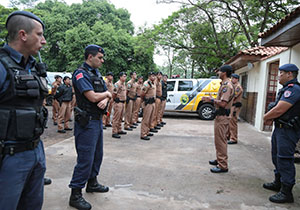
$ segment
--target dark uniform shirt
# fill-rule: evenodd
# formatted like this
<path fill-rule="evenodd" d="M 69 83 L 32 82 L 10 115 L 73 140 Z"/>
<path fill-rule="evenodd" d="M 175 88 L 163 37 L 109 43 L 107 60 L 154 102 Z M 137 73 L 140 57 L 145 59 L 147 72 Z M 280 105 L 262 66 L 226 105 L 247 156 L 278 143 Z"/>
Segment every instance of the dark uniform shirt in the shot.
<path fill-rule="evenodd" d="M 73 84 L 77 86 L 76 87 L 80 92 L 82 94 L 87 91 L 94 90 L 93 85 L 92 87 L 92 82 L 90 79 L 90 75 L 84 70 L 78 69 L 74 75 L 73 74 L 72 80 Z M 101 75 L 98 69 L 95 69 L 91 67 L 86 63 L 84 63 L 83 66 L 89 70 L 87 71 L 92 71 L 97 74 L 97 75 L 101 77 Z M 104 85 L 104 91 L 107 91 L 107 88 L 105 84 Z"/>
<path fill-rule="evenodd" d="M 23 55 L 12 48 L 9 45 L 5 44 L 3 48 L 9 53 L 11 58 L 18 64 L 23 67 L 30 73 L 32 71 L 30 70 L 35 64 L 35 59 L 31 56 L 30 55 L 26 64 L 24 62 L 25 59 Z M 1 62 L 0 63 L 0 94 L 4 92 L 7 89 L 9 85 L 9 81 L 6 81 L 7 72 L 5 68 Z"/>
<path fill-rule="evenodd" d="M 293 105 L 298 101 L 300 100 L 300 86 L 295 84 L 291 84 L 291 82 L 297 82 L 297 79 L 292 79 L 294 80 L 289 81 L 287 87 L 284 87 L 285 90 L 284 91 L 280 99 L 278 100 L 283 101 L 285 101 Z"/>

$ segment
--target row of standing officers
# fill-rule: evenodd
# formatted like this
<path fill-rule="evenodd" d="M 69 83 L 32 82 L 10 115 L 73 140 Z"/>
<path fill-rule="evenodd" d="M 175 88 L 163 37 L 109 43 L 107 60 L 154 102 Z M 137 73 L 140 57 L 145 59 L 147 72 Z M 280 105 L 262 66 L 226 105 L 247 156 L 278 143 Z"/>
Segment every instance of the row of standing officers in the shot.
<path fill-rule="evenodd" d="M 141 133 L 140 138 L 143 140 L 150 140 L 149 136 L 153 136 L 165 123 L 162 119 L 166 103 L 167 93 L 167 75 L 162 75 L 162 72 L 155 73 L 151 71 L 148 75 L 148 80 L 144 81 L 141 75 L 136 82 L 137 76 L 136 72 L 130 72 L 130 80 L 126 83 L 127 76 L 125 72 L 119 72 L 119 79 L 113 86 L 113 75 L 110 71 L 107 75 L 106 84 L 108 91 L 112 93 L 113 100 L 110 101 L 108 105 L 107 112 L 103 117 L 103 123 L 105 127 L 112 127 L 112 138 L 121 138 L 121 135 L 127 134 L 127 131 L 131 131 L 136 128 L 136 127 L 140 121 L 138 121 L 139 113 L 142 106 L 143 110 L 143 118 L 141 124 Z M 111 113 L 113 111 L 112 124 L 110 123 Z M 122 128 L 122 121 L 124 117 L 124 131 Z"/>

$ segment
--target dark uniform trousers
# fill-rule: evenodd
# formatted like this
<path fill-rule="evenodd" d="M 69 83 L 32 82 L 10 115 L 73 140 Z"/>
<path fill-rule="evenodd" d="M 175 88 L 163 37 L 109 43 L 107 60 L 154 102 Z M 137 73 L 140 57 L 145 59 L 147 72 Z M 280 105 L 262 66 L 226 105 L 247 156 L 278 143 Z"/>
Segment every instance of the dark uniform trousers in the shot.
<path fill-rule="evenodd" d="M 102 120 L 90 120 L 87 126 L 83 129 L 75 120 L 75 128 L 74 132 L 75 140 L 75 144 L 77 155 L 77 163 L 74 169 L 73 176 L 69 186 L 71 188 L 84 188 L 87 181 L 90 178 L 96 177 L 99 173 L 103 157 L 103 135 Z"/>
<path fill-rule="evenodd" d="M 17 209 L 28 210 L 38 210 L 42 209 L 44 185 L 43 186 L 45 170 L 46 171 L 44 150 L 42 141 L 40 141 L 38 146 L 35 149 L 17 153 L 13 155 L 6 155 L 3 160 L 2 165 L 0 169 L 0 210 L 13 210 Z M 27 192 L 23 194 L 22 192 Z"/>
<path fill-rule="evenodd" d="M 226 137 L 229 127 L 229 117 L 222 115 L 224 116 L 219 116 L 221 115 L 217 116 L 216 117 L 214 121 L 214 138 L 215 142 L 216 154 L 217 159 L 219 168 L 226 169 L 228 169 L 228 164 L 227 145 L 227 135 Z"/>
<path fill-rule="evenodd" d="M 295 148 L 298 141 L 300 137 L 300 130 L 297 131 L 293 129 L 275 127 L 274 131 L 272 135 L 272 161 L 275 167 L 275 174 L 279 173 L 281 176 L 281 182 L 287 185 L 294 185 L 295 183 L 295 173 L 294 158 Z"/>

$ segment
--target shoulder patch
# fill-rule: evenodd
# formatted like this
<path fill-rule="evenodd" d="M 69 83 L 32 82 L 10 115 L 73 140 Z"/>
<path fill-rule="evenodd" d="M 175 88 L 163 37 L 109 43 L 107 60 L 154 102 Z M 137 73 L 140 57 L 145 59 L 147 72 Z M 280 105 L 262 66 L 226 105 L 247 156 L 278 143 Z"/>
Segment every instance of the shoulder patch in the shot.
<path fill-rule="evenodd" d="M 127 85 L 128 88 L 131 88 L 131 84 L 129 82 Z"/>
<path fill-rule="evenodd" d="M 240 90 L 240 88 L 238 86 L 236 89 L 236 92 L 239 92 Z"/>
<path fill-rule="evenodd" d="M 143 85 L 146 87 L 148 87 L 148 84 L 146 83 Z"/>
<path fill-rule="evenodd" d="M 290 97 L 290 96 L 292 92 L 287 90 L 284 92 L 284 97 L 286 98 Z"/>
<path fill-rule="evenodd" d="M 83 78 L 83 73 L 80 73 L 76 75 L 76 80 L 78 80 L 82 78 Z"/>
<path fill-rule="evenodd" d="M 227 87 L 224 87 L 222 90 L 223 93 L 226 93 L 227 91 Z"/>

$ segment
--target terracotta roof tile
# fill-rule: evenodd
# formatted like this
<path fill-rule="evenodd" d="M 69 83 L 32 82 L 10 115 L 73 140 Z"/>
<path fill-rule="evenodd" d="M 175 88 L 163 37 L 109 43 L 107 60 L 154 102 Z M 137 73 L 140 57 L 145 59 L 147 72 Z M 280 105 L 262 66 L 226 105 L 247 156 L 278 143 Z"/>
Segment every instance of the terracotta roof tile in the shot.
<path fill-rule="evenodd" d="M 256 47 L 255 47 L 239 51 L 236 55 L 230 58 L 226 63 L 227 64 L 229 64 L 237 60 L 239 57 L 247 55 L 256 57 L 254 60 L 260 61 L 258 60 L 264 60 L 271 57 L 276 55 L 288 49 L 288 47 L 270 47 L 258 46 Z"/>
<path fill-rule="evenodd" d="M 271 57 L 280 53 L 288 49 L 288 47 L 269 47 L 259 46 L 257 47 L 251 48 L 243 50 L 242 50 L 237 54 L 240 55 L 250 55 L 259 56 L 263 57 L 261 59 L 263 60 L 267 58 Z"/>
<path fill-rule="evenodd" d="M 258 35 L 260 38 L 264 38 L 270 35 L 287 24 L 290 21 L 294 18 L 298 17 L 300 14 L 300 6 L 298 7 L 293 11 L 278 22 L 266 31 L 262 33 L 258 33 L 260 34 Z"/>

